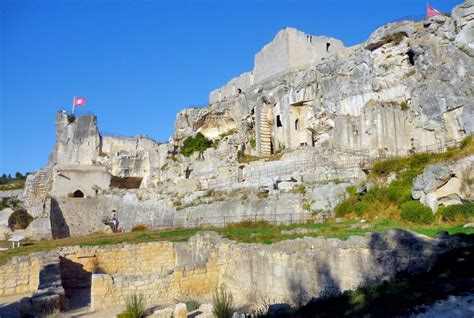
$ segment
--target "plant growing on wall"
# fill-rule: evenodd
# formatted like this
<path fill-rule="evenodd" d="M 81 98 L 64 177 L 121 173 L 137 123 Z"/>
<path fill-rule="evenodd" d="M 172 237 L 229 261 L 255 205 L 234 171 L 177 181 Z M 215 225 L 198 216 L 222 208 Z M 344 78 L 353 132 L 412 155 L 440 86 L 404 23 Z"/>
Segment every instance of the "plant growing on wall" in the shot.
<path fill-rule="evenodd" d="M 75 116 L 72 114 L 68 114 L 67 117 L 68 124 L 74 123 L 75 121 Z"/>
<path fill-rule="evenodd" d="M 252 137 L 249 141 L 250 146 L 255 149 L 256 147 L 256 141 L 255 137 Z"/>
<path fill-rule="evenodd" d="M 189 137 L 185 139 L 182 146 L 180 151 L 184 156 L 188 157 L 192 155 L 196 151 L 202 154 L 206 149 L 211 147 L 212 143 L 212 141 L 205 137 L 202 133 L 198 132 L 195 137 Z"/>

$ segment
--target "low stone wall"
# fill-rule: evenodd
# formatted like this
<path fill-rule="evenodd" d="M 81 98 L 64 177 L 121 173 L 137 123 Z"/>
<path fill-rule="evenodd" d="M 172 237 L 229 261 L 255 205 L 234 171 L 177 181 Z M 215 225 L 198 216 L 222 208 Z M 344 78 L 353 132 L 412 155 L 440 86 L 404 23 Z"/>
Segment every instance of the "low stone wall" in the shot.
<path fill-rule="evenodd" d="M 45 263 L 47 263 L 51 256 L 50 254 L 40 253 L 35 253 L 25 256 L 13 257 L 8 263 L 0 267 L 0 296 L 7 296 L 37 291 L 39 284 L 40 270 Z"/>
<path fill-rule="evenodd" d="M 159 303 L 173 301 L 173 298 L 181 294 L 192 293 L 198 293 L 205 296 L 210 294 L 218 287 L 218 274 L 217 261 L 207 258 L 207 262 L 198 261 L 198 257 L 188 256 L 194 252 L 186 250 L 188 244 L 165 242 L 155 242 L 139 244 L 125 244 L 94 248 L 69 247 L 60 250 L 61 257 L 65 259 L 64 263 L 68 264 L 69 270 L 63 271 L 63 284 L 68 287 L 82 288 L 84 279 L 76 279 L 78 272 L 87 272 L 92 273 L 91 286 L 91 309 L 95 310 L 123 305 L 127 296 L 135 292 L 139 292 L 143 294 L 149 303 Z"/>
<path fill-rule="evenodd" d="M 199 232 L 185 243 L 155 242 L 136 244 L 123 244 L 100 247 L 66 247 L 54 252 L 32 254 L 24 257 L 16 257 L 0 268 L 0 295 L 4 296 L 36 290 L 33 296 L 22 301 L 23 312 L 34 312 L 51 303 L 58 309 L 67 306 L 64 296 L 75 289 L 90 288 L 92 310 L 123 306 L 128 295 L 142 292 L 150 306 L 172 302 L 176 297 L 187 295 L 209 302 L 212 294 L 218 287 L 223 286 L 232 293 L 237 305 L 249 305 L 261 302 L 270 303 L 304 304 L 311 299 L 392 279 L 399 272 L 403 271 L 418 274 L 431 268 L 441 254 L 461 245 L 460 240 L 446 236 L 432 238 L 401 230 L 389 230 L 383 233 L 369 233 L 364 236 L 353 236 L 346 240 L 307 237 L 299 239 L 283 241 L 272 245 L 240 243 L 224 238 L 213 232 Z"/>
<path fill-rule="evenodd" d="M 223 286 L 232 293 L 237 304 L 242 305 L 264 301 L 270 303 L 302 304 L 313 298 L 335 293 L 391 279 L 400 271 L 416 273 L 428 270 L 440 255 L 460 244 L 458 240 L 450 238 L 432 238 L 401 230 L 390 230 L 383 233 L 371 233 L 362 237 L 354 236 L 346 240 L 318 238 L 306 238 L 280 242 L 272 245 L 238 243 L 221 237 L 214 232 L 199 232 L 186 243 L 157 242 L 132 245 L 125 244 L 100 248 L 82 248 L 78 247 L 63 249 L 60 253 L 71 261 L 82 263 L 83 268 L 92 272 L 91 301 L 93 310 L 123 305 L 127 295 L 138 292 L 142 293 L 151 305 L 169 302 L 179 295 L 198 295 L 203 299 L 210 299 L 215 288 Z"/>

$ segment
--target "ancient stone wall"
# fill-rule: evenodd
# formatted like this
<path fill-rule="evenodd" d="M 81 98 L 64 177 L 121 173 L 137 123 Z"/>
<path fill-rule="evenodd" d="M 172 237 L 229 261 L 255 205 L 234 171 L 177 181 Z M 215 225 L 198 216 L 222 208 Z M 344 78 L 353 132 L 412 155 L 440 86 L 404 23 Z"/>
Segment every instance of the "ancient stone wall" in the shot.
<path fill-rule="evenodd" d="M 45 266 L 51 262 L 51 259 L 55 257 L 54 253 L 35 253 L 25 256 L 17 256 L 12 258 L 9 262 L 4 265 L 0 266 L 0 296 L 7 296 L 32 292 L 35 292 L 38 288 L 40 284 L 40 272 Z"/>
<path fill-rule="evenodd" d="M 354 236 L 346 240 L 318 238 L 306 238 L 284 241 L 272 245 L 239 243 L 224 238 L 213 232 L 199 232 L 185 243 L 157 242 L 134 244 L 123 244 L 101 247 L 66 247 L 54 252 L 32 254 L 28 256 L 15 258 L 0 268 L 0 295 L 9 295 L 38 290 L 31 300 L 25 301 L 25 310 L 33 310 L 37 300 L 42 300 L 46 289 L 53 288 L 57 305 L 62 306 L 64 296 L 71 289 L 90 288 L 92 310 L 124 305 L 127 296 L 138 292 L 143 294 L 151 306 L 166 303 L 181 295 L 189 295 L 209 302 L 215 288 L 222 286 L 232 293 L 237 305 L 255 304 L 260 302 L 273 303 L 303 304 L 312 298 L 335 293 L 392 279 L 400 271 L 417 274 L 430 269 L 441 254 L 460 246 L 459 240 L 443 236 L 431 238 L 406 231 L 393 229 L 382 233 L 369 233 L 364 236 Z"/>
<path fill-rule="evenodd" d="M 192 261 L 186 262 L 180 259 L 187 260 L 186 253 L 193 253 L 184 251 L 182 245 L 169 242 L 156 242 L 134 245 L 127 244 L 97 248 L 84 248 L 74 247 L 61 249 L 60 254 L 70 264 L 68 273 L 73 273 L 73 264 L 79 265 L 82 271 L 92 273 L 91 286 L 91 306 L 93 310 L 123 305 L 127 296 L 134 292 L 139 292 L 143 294 L 149 303 L 160 303 L 172 301 L 174 297 L 190 293 L 197 293 L 208 296 L 217 287 L 218 273 L 216 260 L 207 259 L 202 262 L 191 257 Z M 74 285 L 79 286 L 82 281 L 66 273 L 63 277 L 63 285 L 67 286 Z M 181 256 L 177 257 L 177 250 L 182 251 Z"/>
<path fill-rule="evenodd" d="M 127 295 L 138 292 L 143 293 L 149 302 L 155 304 L 167 302 L 179 295 L 198 295 L 203 299 L 209 299 L 216 287 L 223 286 L 232 293 L 238 305 L 253 304 L 260 302 L 302 304 L 313 298 L 379 282 L 393 278 L 397 272 L 406 271 L 415 274 L 428 270 L 441 254 L 459 245 L 459 241 L 448 238 L 433 239 L 402 230 L 390 230 L 383 233 L 370 233 L 362 237 L 354 236 L 345 241 L 337 239 L 307 238 L 285 241 L 271 245 L 237 243 L 223 238 L 212 232 L 200 232 L 184 243 L 157 242 L 133 245 L 127 244 L 97 248 L 66 248 L 59 253 L 69 260 L 82 264 L 84 269 L 93 273 L 91 288 L 92 309 L 97 309 L 123 305 Z"/>
<path fill-rule="evenodd" d="M 303 222 L 311 217 L 311 213 L 302 209 L 302 199 L 300 195 L 291 193 L 285 193 L 262 200 L 247 200 L 235 199 L 191 206 L 178 210 L 162 199 L 151 198 L 141 201 L 138 194 L 128 193 L 124 195 L 110 195 L 91 198 L 61 198 L 48 200 L 47 205 L 50 212 L 51 226 L 53 237 L 59 238 L 82 235 L 99 231 L 103 231 L 106 227 L 102 222 L 103 219 L 112 218 L 113 214 L 117 214 L 120 227 L 127 231 L 131 230 L 136 225 L 145 225 L 151 228 L 190 228 L 200 226 L 224 226 L 228 224 L 248 220 L 253 220 L 257 214 L 259 220 L 266 220 L 273 223 L 287 224 Z"/>
<path fill-rule="evenodd" d="M 99 191 L 106 190 L 109 188 L 111 175 L 106 171 L 106 167 L 101 166 L 83 165 L 56 165 L 53 170 L 53 179 L 52 188 L 49 194 L 54 197 L 95 197 Z"/>

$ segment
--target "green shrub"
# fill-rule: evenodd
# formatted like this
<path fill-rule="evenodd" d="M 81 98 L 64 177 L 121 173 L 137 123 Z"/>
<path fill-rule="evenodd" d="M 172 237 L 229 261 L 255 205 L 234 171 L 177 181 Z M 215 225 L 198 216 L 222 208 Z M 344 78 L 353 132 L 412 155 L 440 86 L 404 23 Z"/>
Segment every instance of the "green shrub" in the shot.
<path fill-rule="evenodd" d="M 76 118 L 75 117 L 73 114 L 68 114 L 67 116 L 67 120 L 69 124 L 74 123 Z"/>
<path fill-rule="evenodd" d="M 397 32 L 392 35 L 392 40 L 394 43 L 395 44 L 399 44 L 404 38 L 408 36 L 405 32 Z"/>
<path fill-rule="evenodd" d="M 145 301 L 143 294 L 139 293 L 141 294 L 132 294 L 128 296 L 125 300 L 125 311 L 116 316 L 119 318 L 140 318 L 145 317 L 146 312 L 146 308 Z"/>
<path fill-rule="evenodd" d="M 213 308 L 212 313 L 215 318 L 231 318 L 233 314 L 234 308 L 233 298 L 231 293 L 222 288 L 219 288 L 214 292 L 212 302 Z"/>
<path fill-rule="evenodd" d="M 352 206 L 350 201 L 348 200 L 346 200 L 341 202 L 335 207 L 335 211 L 336 217 L 343 217 L 348 214 L 352 212 L 351 208 Z"/>
<path fill-rule="evenodd" d="M 474 216 L 474 203 L 463 203 L 465 204 L 460 204 L 444 207 L 440 207 L 437 212 L 437 215 L 442 222 L 458 222 L 471 221 Z"/>
<path fill-rule="evenodd" d="M 185 139 L 182 146 L 180 151 L 184 156 L 188 157 L 192 155 L 196 151 L 202 154 L 206 149 L 211 147 L 212 143 L 212 141 L 206 138 L 202 133 L 198 132 L 195 137 L 189 137 Z"/>
<path fill-rule="evenodd" d="M 249 141 L 250 146 L 255 149 L 256 147 L 256 141 L 255 137 L 252 137 Z"/>
<path fill-rule="evenodd" d="M 194 300 L 191 299 L 184 302 L 189 313 L 190 312 L 191 312 L 198 309 L 200 307 L 200 303 L 198 301 Z"/>
<path fill-rule="evenodd" d="M 303 205 L 303 209 L 307 211 L 311 211 L 312 206 L 311 202 L 304 202 Z"/>
<path fill-rule="evenodd" d="M 9 228 L 13 230 L 22 229 L 26 229 L 31 222 L 32 222 L 34 218 L 30 215 L 29 215 L 25 209 L 18 209 L 13 212 L 10 216 L 8 220 L 8 224 Z"/>
<path fill-rule="evenodd" d="M 460 143 L 459 145 L 459 149 L 463 150 L 464 149 L 469 145 L 472 143 L 472 139 L 473 139 L 472 135 L 465 137 Z"/>
<path fill-rule="evenodd" d="M 359 216 L 361 216 L 366 212 L 367 212 L 369 208 L 369 204 L 368 203 L 363 201 L 359 201 L 353 205 L 353 209 L 355 213 Z"/>
<path fill-rule="evenodd" d="M 427 153 L 419 153 L 412 155 L 409 159 L 409 164 L 411 168 L 418 168 L 426 166 L 429 162 L 430 164 L 431 156 L 433 156 Z"/>
<path fill-rule="evenodd" d="M 385 194 L 388 200 L 394 203 L 398 204 L 402 204 L 404 203 L 412 200 L 411 189 L 412 189 L 411 182 L 407 183 L 402 180 L 395 180 L 391 182 L 389 186 L 384 189 Z"/>
<path fill-rule="evenodd" d="M 396 172 L 400 170 L 402 165 L 400 162 L 400 159 L 396 158 L 394 159 L 389 159 L 381 161 L 375 162 L 372 168 L 372 173 L 378 176 L 386 176 L 392 172 Z"/>
<path fill-rule="evenodd" d="M 411 201 L 401 204 L 401 219 L 406 222 L 409 222 L 419 224 L 430 224 L 434 221 L 434 217 L 431 209 L 425 206 L 418 201 Z"/>
<path fill-rule="evenodd" d="M 221 139 L 225 138 L 225 137 L 233 135 L 237 133 L 237 129 L 231 129 L 228 131 L 220 134 L 219 137 Z"/>
<path fill-rule="evenodd" d="M 400 105 L 401 110 L 405 110 L 404 111 L 409 109 L 409 108 L 408 104 L 404 101 L 405 102 L 401 102 Z"/>

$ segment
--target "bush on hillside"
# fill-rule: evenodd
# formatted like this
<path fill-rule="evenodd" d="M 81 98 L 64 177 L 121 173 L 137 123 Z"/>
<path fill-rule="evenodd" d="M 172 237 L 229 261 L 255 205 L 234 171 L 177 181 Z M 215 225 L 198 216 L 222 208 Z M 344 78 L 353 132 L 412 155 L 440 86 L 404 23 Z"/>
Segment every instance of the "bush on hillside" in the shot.
<path fill-rule="evenodd" d="M 197 133 L 195 137 L 189 137 L 185 139 L 181 148 L 181 154 L 182 154 L 187 157 L 191 156 L 196 151 L 202 154 L 206 149 L 211 147 L 212 143 L 212 141 L 206 138 L 201 132 Z"/>
<path fill-rule="evenodd" d="M 350 201 L 348 200 L 344 200 L 337 205 L 334 210 L 335 212 L 336 217 L 343 217 L 352 212 L 352 208 L 351 210 L 352 205 Z"/>
<path fill-rule="evenodd" d="M 31 222 L 32 222 L 34 218 L 30 215 L 29 215 L 25 209 L 16 209 L 10 216 L 8 220 L 8 225 L 11 230 L 26 229 Z"/>
<path fill-rule="evenodd" d="M 409 222 L 419 224 L 430 224 L 434 221 L 434 217 L 431 209 L 425 206 L 418 201 L 411 201 L 401 204 L 401 219 L 406 222 Z"/>
<path fill-rule="evenodd" d="M 463 222 L 472 220 L 474 217 L 474 203 L 467 203 L 463 204 L 452 205 L 445 207 L 440 207 L 437 212 L 437 215 L 442 222 Z"/>

